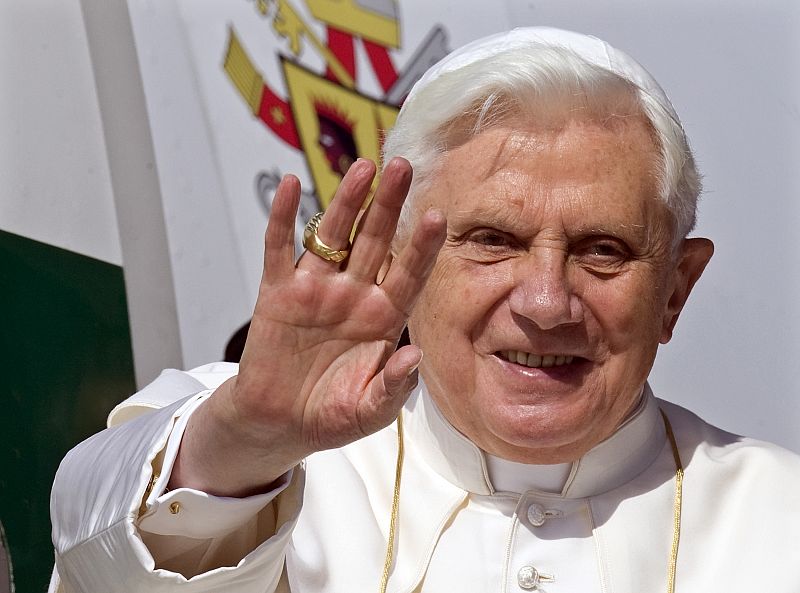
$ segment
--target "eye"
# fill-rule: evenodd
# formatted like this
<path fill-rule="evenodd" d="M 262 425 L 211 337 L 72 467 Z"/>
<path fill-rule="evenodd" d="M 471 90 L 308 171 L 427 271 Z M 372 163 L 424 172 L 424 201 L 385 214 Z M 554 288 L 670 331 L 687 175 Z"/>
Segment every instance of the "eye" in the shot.
<path fill-rule="evenodd" d="M 521 245 L 519 240 L 513 235 L 503 231 L 488 227 L 472 228 L 454 241 L 463 248 L 464 257 L 480 262 L 489 263 L 503 260 L 514 255 Z"/>
<path fill-rule="evenodd" d="M 471 233 L 469 237 L 470 241 L 479 245 L 490 248 L 500 248 L 508 246 L 511 244 L 511 238 L 504 233 L 491 229 L 480 229 Z"/>
<path fill-rule="evenodd" d="M 593 237 L 581 241 L 572 249 L 573 256 L 584 266 L 590 270 L 599 273 L 616 273 L 631 257 L 631 251 L 625 243 L 615 238 L 601 237 Z"/>
<path fill-rule="evenodd" d="M 618 247 L 618 246 L 609 242 L 598 242 L 590 245 L 586 252 L 593 256 L 598 257 L 611 258 L 623 255 L 622 251 Z"/>

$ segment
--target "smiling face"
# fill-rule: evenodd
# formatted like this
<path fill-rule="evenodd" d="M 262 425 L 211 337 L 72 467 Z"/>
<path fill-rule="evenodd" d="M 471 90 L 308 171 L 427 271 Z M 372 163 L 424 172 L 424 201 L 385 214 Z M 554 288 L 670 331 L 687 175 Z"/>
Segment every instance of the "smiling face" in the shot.
<path fill-rule="evenodd" d="M 631 117 L 603 123 L 573 118 L 557 129 L 494 128 L 483 132 L 445 154 L 437 174 L 414 205 L 417 214 L 428 208 L 439 208 L 447 218 L 447 237 L 431 276 L 409 320 L 411 339 L 425 352 L 420 371 L 432 397 L 449 421 L 483 450 L 511 460 L 530 463 L 557 463 L 576 459 L 615 430 L 635 406 L 654 359 L 659 342 L 667 342 L 681 306 L 710 255 L 710 245 L 684 244 L 684 252 L 673 255 L 671 218 L 657 194 L 656 168 L 657 152 L 648 127 L 640 117 Z"/>

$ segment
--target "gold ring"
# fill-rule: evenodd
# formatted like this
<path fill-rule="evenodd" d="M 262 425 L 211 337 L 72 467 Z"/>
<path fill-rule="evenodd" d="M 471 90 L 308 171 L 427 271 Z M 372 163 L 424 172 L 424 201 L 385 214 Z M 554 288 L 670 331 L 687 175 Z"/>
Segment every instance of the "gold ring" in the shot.
<path fill-rule="evenodd" d="M 348 248 L 343 250 L 337 250 L 333 249 L 320 240 L 317 234 L 321 220 L 324 212 L 319 212 L 313 216 L 306 225 L 303 234 L 303 245 L 305 249 L 327 261 L 338 263 L 342 262 L 348 257 L 349 253 L 350 244 L 348 244 Z"/>

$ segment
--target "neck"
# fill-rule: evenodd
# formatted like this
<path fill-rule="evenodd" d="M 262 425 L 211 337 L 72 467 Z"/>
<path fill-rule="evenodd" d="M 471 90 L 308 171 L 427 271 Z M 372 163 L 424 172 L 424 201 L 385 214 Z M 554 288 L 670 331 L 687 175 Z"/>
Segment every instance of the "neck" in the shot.
<path fill-rule="evenodd" d="M 576 460 L 568 463 L 542 465 L 518 463 L 487 455 L 454 428 L 444 417 L 427 394 L 424 387 L 408 402 L 408 433 L 412 440 L 423 448 L 423 457 L 433 470 L 460 487 L 476 494 L 492 494 L 498 491 L 522 492 L 528 490 L 540 490 L 571 498 L 589 496 L 612 489 L 630 480 L 652 462 L 663 446 L 666 438 L 663 424 L 660 420 L 657 404 L 648 387 L 644 389 L 640 402 L 618 429 L 609 437 Z"/>

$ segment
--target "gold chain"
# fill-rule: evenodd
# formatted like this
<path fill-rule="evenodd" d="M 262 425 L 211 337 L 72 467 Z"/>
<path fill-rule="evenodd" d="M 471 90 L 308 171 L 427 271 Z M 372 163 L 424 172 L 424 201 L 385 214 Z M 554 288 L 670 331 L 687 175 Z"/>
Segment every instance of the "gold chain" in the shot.
<path fill-rule="evenodd" d="M 668 567 L 667 593 L 674 593 L 678 550 L 680 538 L 682 503 L 682 490 L 684 471 L 677 444 L 670 421 L 662 409 L 661 414 L 663 419 L 668 439 L 670 443 L 676 468 L 675 485 L 675 492 L 673 508 L 673 536 Z M 396 464 L 395 479 L 386 556 L 380 586 L 380 593 L 386 593 L 391 568 L 394 555 L 394 544 L 399 513 L 400 487 L 404 456 L 403 424 L 401 412 L 397 419 L 398 449 Z"/>
<path fill-rule="evenodd" d="M 682 490 L 684 471 L 680 457 L 676 440 L 669 420 L 662 409 L 661 413 L 671 447 L 676 468 L 675 485 L 675 493 L 673 509 L 673 538 L 670 553 L 668 572 L 667 593 L 674 593 L 677 559 L 680 538 L 681 522 L 682 500 Z"/>
<path fill-rule="evenodd" d="M 404 455 L 403 421 L 402 410 L 397 419 L 398 450 L 397 454 L 395 479 L 389 531 L 387 549 L 380 587 L 380 593 L 386 593 L 391 568 L 394 554 L 394 545 L 396 529 L 399 513 L 400 489 Z"/>

